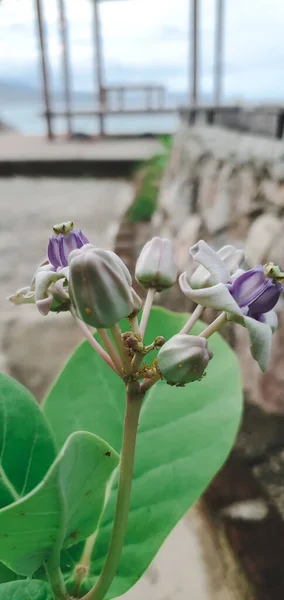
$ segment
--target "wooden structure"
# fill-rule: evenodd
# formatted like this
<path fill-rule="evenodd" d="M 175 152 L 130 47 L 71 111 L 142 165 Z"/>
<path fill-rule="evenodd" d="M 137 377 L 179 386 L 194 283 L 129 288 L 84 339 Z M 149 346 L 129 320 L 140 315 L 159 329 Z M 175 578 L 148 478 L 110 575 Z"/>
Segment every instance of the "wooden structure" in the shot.
<path fill-rule="evenodd" d="M 167 107 L 165 96 L 165 88 L 160 85 L 128 85 L 104 86 L 103 52 L 99 5 L 105 0 L 91 0 L 93 4 L 93 62 L 94 82 L 96 91 L 94 97 L 94 109 L 85 111 L 81 110 L 73 110 L 72 106 L 70 56 L 69 50 L 68 27 L 65 11 L 65 0 L 57 0 L 59 19 L 58 26 L 62 51 L 62 71 L 64 110 L 55 112 L 52 108 L 49 79 L 48 57 L 43 10 L 43 0 L 34 0 L 37 16 L 38 35 L 40 48 L 45 109 L 44 114 L 46 119 L 48 139 L 52 140 L 54 136 L 53 127 L 53 120 L 58 117 L 64 117 L 66 121 L 66 129 L 69 136 L 73 135 L 72 122 L 73 117 L 84 116 L 97 116 L 99 120 L 99 135 L 105 135 L 105 116 L 110 115 L 127 115 L 177 113 L 178 107 Z M 194 111 L 198 108 L 199 96 L 198 84 L 199 80 L 199 0 L 188 0 L 191 5 L 191 19 L 189 27 L 189 56 L 190 60 L 189 71 L 189 103 Z M 215 105 L 221 104 L 221 94 L 223 38 L 223 0 L 217 0 L 217 15 L 215 53 Z M 134 107 L 127 106 L 127 100 L 129 93 L 134 91 L 141 94 L 144 100 L 140 106 Z M 116 103 L 114 108 L 110 102 L 110 97 L 116 97 Z"/>

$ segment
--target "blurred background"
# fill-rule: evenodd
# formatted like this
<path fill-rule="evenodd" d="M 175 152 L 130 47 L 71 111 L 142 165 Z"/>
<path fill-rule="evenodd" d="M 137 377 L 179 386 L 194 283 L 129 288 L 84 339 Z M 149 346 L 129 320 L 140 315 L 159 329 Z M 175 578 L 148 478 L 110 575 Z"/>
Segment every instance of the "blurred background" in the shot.
<path fill-rule="evenodd" d="M 31 306 L 14 307 L 5 298 L 20 288 L 29 284 L 37 265 L 45 258 L 47 243 L 53 224 L 71 219 L 95 245 L 116 250 L 132 272 L 141 247 L 153 235 L 172 238 L 180 273 L 188 267 L 188 248 L 202 238 L 217 249 L 228 242 L 245 249 L 247 268 L 273 260 L 284 269 L 284 114 L 283 41 L 284 1 L 280 0 L 69 0 L 0 0 L 0 192 L 2 217 L 0 224 L 0 368 L 20 380 L 41 401 L 52 381 L 81 337 L 68 315 L 43 317 Z M 282 600 L 284 596 L 284 364 L 283 360 L 284 306 L 280 300 L 278 307 L 279 328 L 274 337 L 269 371 L 263 375 L 249 355 L 246 331 L 233 324 L 224 327 L 223 334 L 239 355 L 245 399 L 244 419 L 232 454 L 199 502 L 179 523 L 144 576 L 125 597 L 130 600 Z M 192 309 L 176 287 L 158 297 L 157 302 L 173 310 L 187 311 Z"/>
<path fill-rule="evenodd" d="M 235 2 L 231 0 L 205 0 L 195 3 L 190 0 L 166 0 L 162 3 L 148 0 L 98 0 L 94 10 L 94 0 L 83 0 L 79 3 L 71 0 L 1 0 L 0 73 L 0 117 L 23 134 L 45 134 L 45 124 L 41 116 L 44 108 L 42 94 L 40 34 L 42 28 L 42 40 L 50 111 L 56 112 L 71 110 L 75 112 L 94 111 L 100 99 L 100 87 L 107 88 L 105 102 L 112 108 L 147 108 L 160 106 L 167 114 L 130 115 L 107 116 L 105 120 L 106 132 L 113 133 L 173 131 L 177 123 L 176 112 L 180 106 L 195 100 L 202 104 L 271 103 L 281 102 L 284 90 L 282 71 L 283 56 L 282 31 L 282 16 L 283 8 L 281 0 L 256 0 Z M 98 117 L 74 116 L 73 129 L 91 134 L 99 131 Z M 60 117 L 53 122 L 55 133 L 63 133 L 67 130 L 64 120 Z M 193 82 L 193 69 L 197 78 Z M 194 38 L 196 45 L 194 57 Z"/>

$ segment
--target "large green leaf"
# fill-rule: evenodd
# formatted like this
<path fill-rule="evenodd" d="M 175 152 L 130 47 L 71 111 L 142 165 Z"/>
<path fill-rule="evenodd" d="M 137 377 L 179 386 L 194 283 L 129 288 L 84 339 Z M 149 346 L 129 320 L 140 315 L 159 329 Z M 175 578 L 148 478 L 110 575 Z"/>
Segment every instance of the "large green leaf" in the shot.
<path fill-rule="evenodd" d="M 93 532 L 96 527 L 101 514 L 104 503 L 107 482 L 112 472 L 118 463 L 118 455 L 105 441 L 90 433 L 84 432 L 78 432 L 71 435 L 45 477 L 39 485 L 25 497 L 0 511 L 0 559 L 9 567 L 21 575 L 31 575 L 44 562 L 55 542 L 66 546 L 85 538 Z"/>
<path fill-rule="evenodd" d="M 109 598 L 120 595 L 137 581 L 155 555 L 165 538 L 177 522 L 203 491 L 226 458 L 233 443 L 240 419 L 242 394 L 237 358 L 220 335 L 216 334 L 208 341 L 215 358 L 209 364 L 206 378 L 182 388 L 172 388 L 162 381 L 152 388 L 145 399 L 140 418 L 129 519 L 125 543 L 117 574 L 108 594 Z M 85 342 L 73 355 L 46 400 L 44 410 L 54 429 L 58 443 L 62 444 L 67 435 L 79 427 L 85 428 L 104 437 L 117 448 L 122 435 L 123 385 Z M 82 584 L 81 593 L 87 590 L 100 571 L 107 551 L 112 526 L 117 480 L 113 484 L 112 491 L 100 524 L 93 551 L 90 577 Z M 166 340 L 179 331 L 188 316 L 169 312 L 162 309 L 154 309 L 151 313 L 145 342 L 149 343 L 158 335 L 164 335 Z M 200 323 L 195 326 L 194 333 L 199 333 L 203 327 Z M 68 424 L 62 416 L 68 412 Z M 90 416 L 93 411 L 97 417 Z"/>
<path fill-rule="evenodd" d="M 55 448 L 51 431 L 40 409 L 31 394 L 15 380 L 4 374 L 0 374 L 0 508 L 9 504 L 20 498 L 32 490 L 40 482 L 55 458 Z"/>
<path fill-rule="evenodd" d="M 27 581 L 18 581 L 7 583 L 0 585 L 0 600 L 51 600 L 51 596 L 46 583 L 42 581 L 32 580 Z"/>

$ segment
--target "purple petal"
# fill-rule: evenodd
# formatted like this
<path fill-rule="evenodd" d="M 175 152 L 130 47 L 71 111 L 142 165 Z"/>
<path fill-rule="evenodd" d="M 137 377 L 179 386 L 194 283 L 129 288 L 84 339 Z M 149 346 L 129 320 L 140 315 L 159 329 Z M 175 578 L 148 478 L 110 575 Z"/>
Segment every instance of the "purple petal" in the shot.
<path fill-rule="evenodd" d="M 264 270 L 262 266 L 258 266 L 246 272 L 241 275 L 235 279 L 233 283 L 229 288 L 232 295 L 239 305 L 240 307 L 245 306 L 249 304 L 265 290 L 267 286 L 267 281 L 264 276 Z"/>
<path fill-rule="evenodd" d="M 59 250 L 60 254 L 61 265 L 64 267 L 68 265 L 68 258 L 70 253 L 75 249 L 79 249 L 88 242 L 87 238 L 82 234 L 81 230 L 75 229 L 66 234 L 62 235 L 60 234 Z"/>
<path fill-rule="evenodd" d="M 82 243 L 82 245 L 84 245 L 88 243 L 89 243 L 89 241 L 80 229 L 75 230 L 77 233 Z"/>
<path fill-rule="evenodd" d="M 61 234 L 58 235 L 59 241 L 59 246 L 60 262 L 60 266 L 66 267 L 68 264 L 68 254 L 69 254 L 68 252 L 66 257 L 65 253 L 64 238 L 65 236 Z"/>
<path fill-rule="evenodd" d="M 267 286 L 266 290 L 250 304 L 249 309 L 249 316 L 254 316 L 255 314 L 268 312 L 274 308 L 279 299 L 282 290 L 282 286 L 279 283 L 275 284 L 270 280 L 271 285 Z"/>
<path fill-rule="evenodd" d="M 47 252 L 49 261 L 54 268 L 56 269 L 61 266 L 60 252 L 59 249 L 59 236 L 55 235 L 52 235 L 49 239 L 48 247 Z"/>

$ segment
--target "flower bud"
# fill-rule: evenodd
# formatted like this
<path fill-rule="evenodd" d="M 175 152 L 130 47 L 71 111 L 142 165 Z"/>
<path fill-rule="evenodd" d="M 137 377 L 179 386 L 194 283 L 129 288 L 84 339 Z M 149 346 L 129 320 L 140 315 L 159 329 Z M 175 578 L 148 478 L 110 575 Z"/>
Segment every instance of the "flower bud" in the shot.
<path fill-rule="evenodd" d="M 209 349 L 205 338 L 183 334 L 177 334 L 164 344 L 157 356 L 158 367 L 166 381 L 171 384 L 182 385 L 200 379 L 209 361 L 212 357 L 212 353 Z"/>
<path fill-rule="evenodd" d="M 177 267 L 174 258 L 173 249 L 170 240 L 157 237 L 155 237 L 144 246 L 137 261 L 135 275 L 137 282 L 145 289 L 153 288 L 158 291 L 162 291 L 173 286 L 177 277 Z"/>
<path fill-rule="evenodd" d="M 128 316 L 133 310 L 133 302 L 131 286 L 131 277 L 127 268 L 118 256 L 113 252 L 97 248 L 87 243 L 78 250 L 74 250 L 69 256 L 70 275 L 69 280 L 69 291 L 71 300 L 80 319 L 89 325 L 98 328 L 110 328 L 121 319 Z"/>

